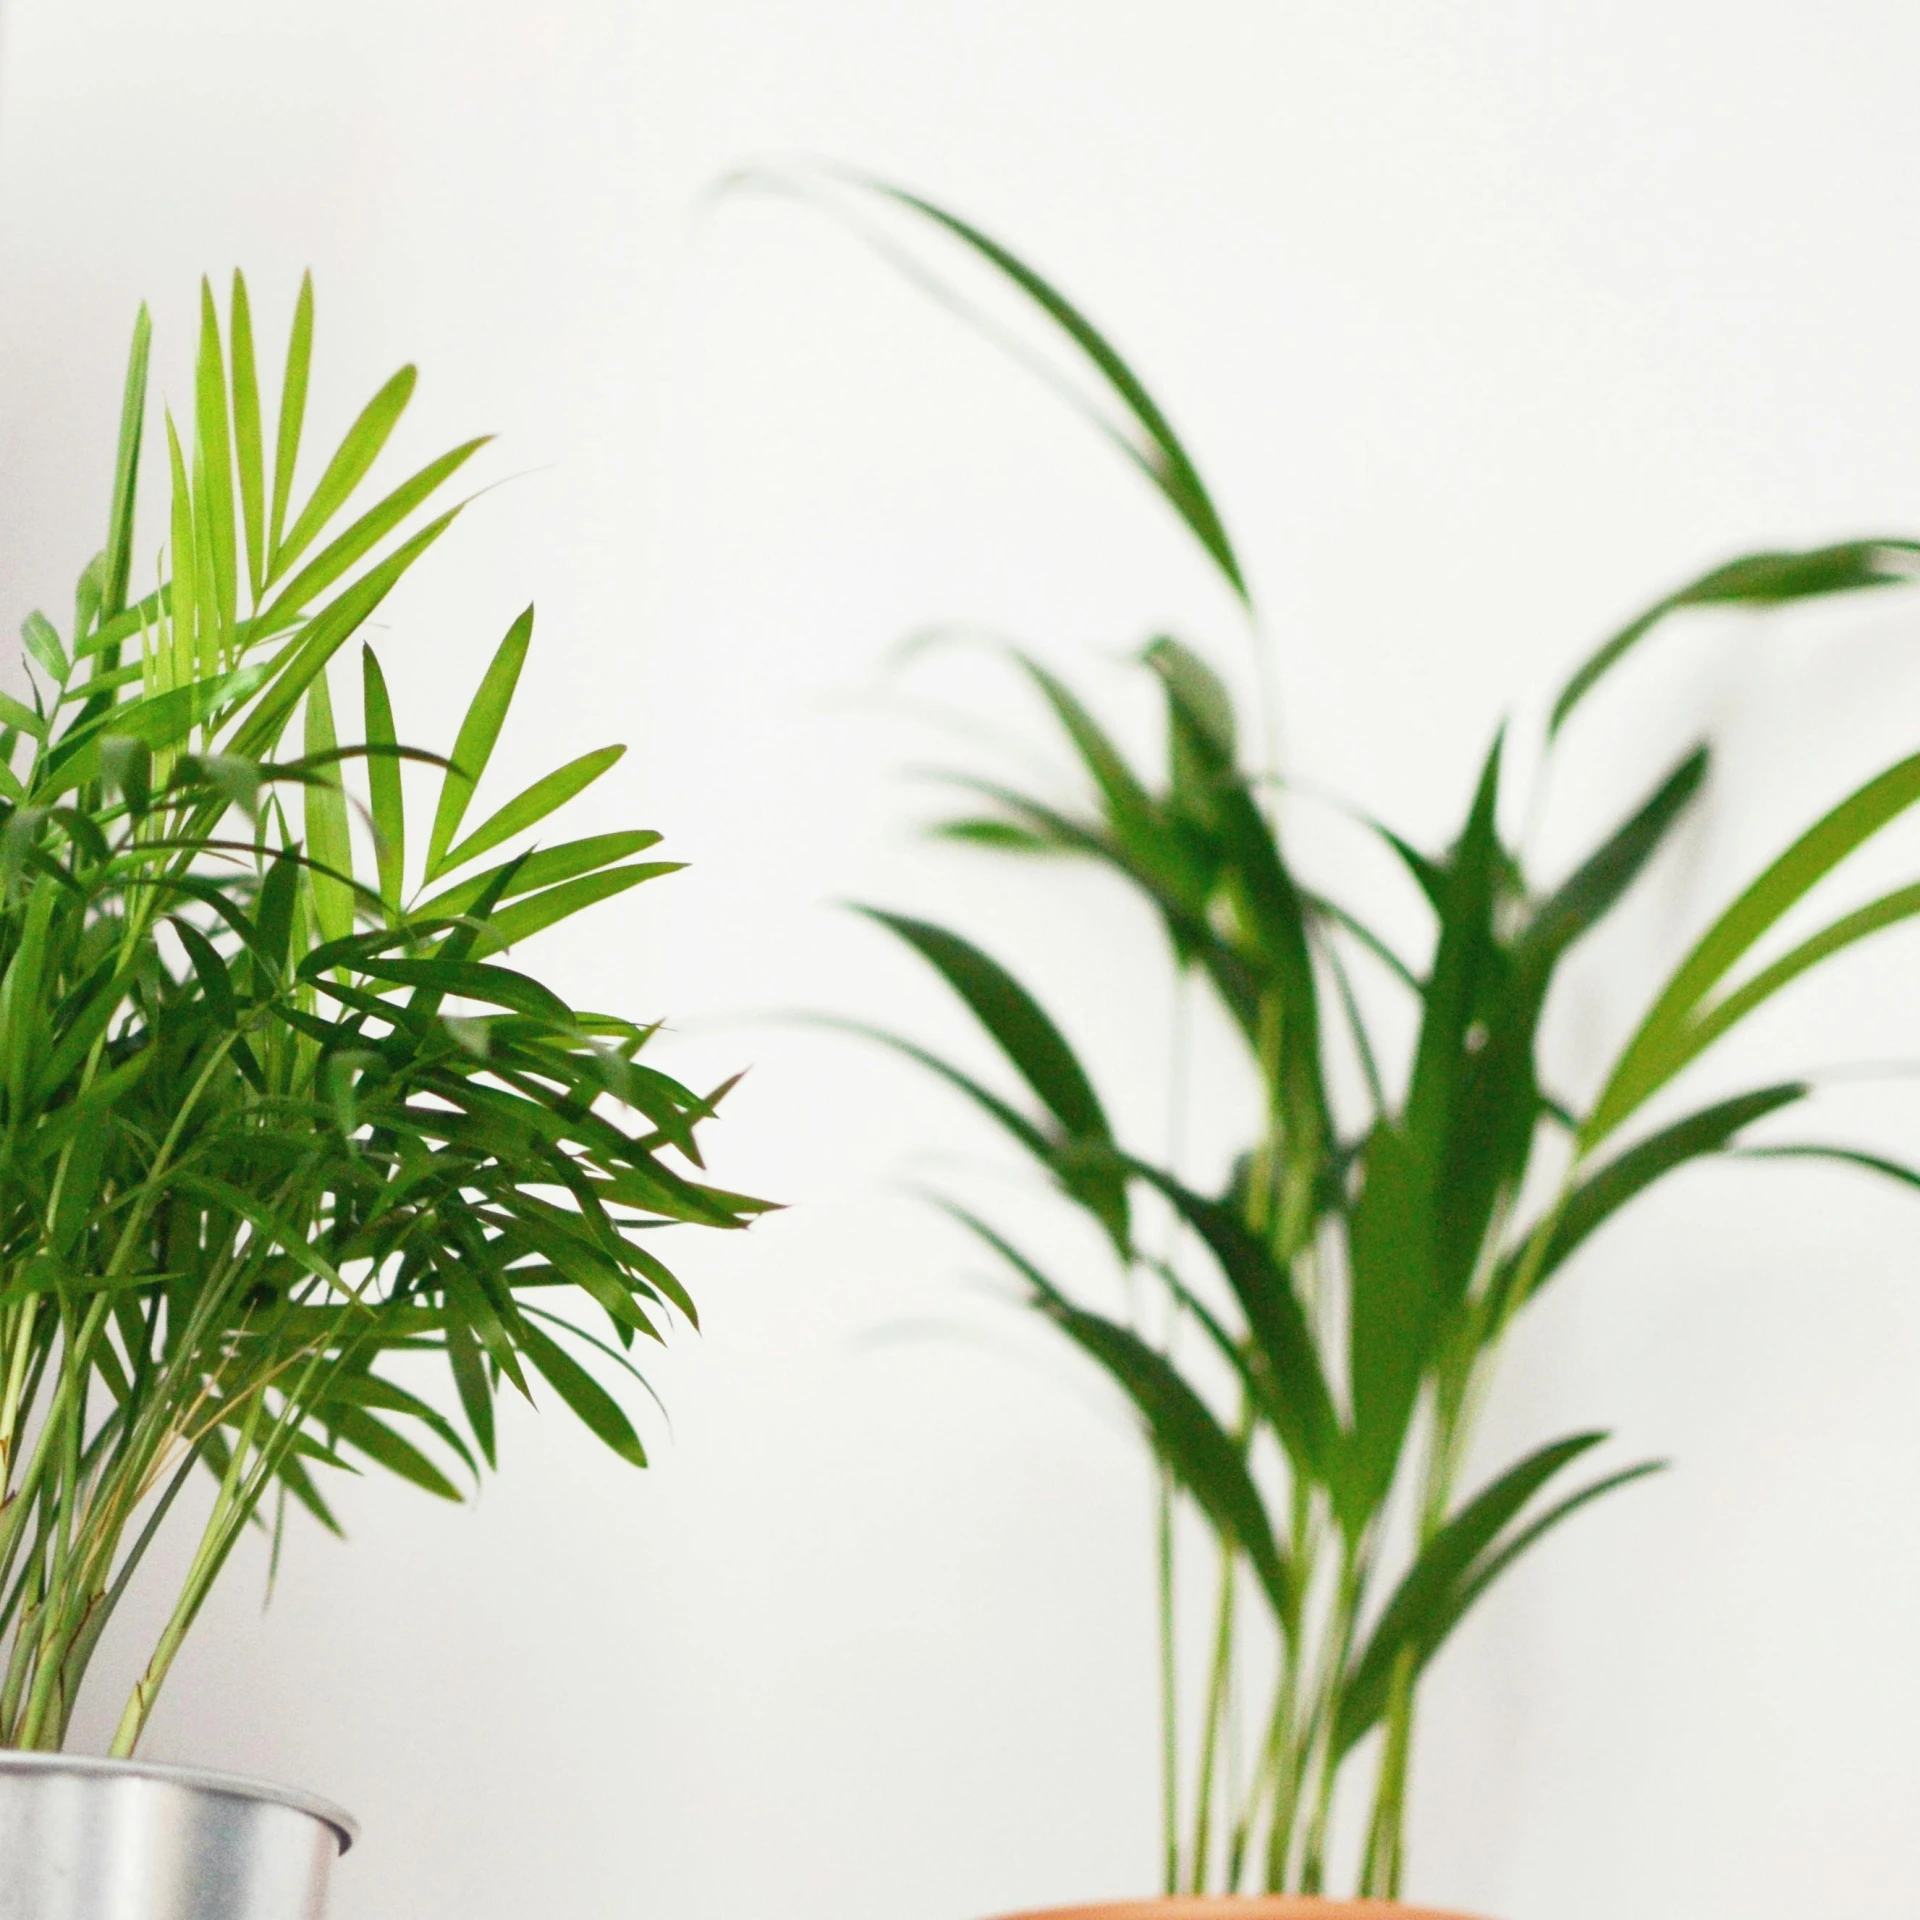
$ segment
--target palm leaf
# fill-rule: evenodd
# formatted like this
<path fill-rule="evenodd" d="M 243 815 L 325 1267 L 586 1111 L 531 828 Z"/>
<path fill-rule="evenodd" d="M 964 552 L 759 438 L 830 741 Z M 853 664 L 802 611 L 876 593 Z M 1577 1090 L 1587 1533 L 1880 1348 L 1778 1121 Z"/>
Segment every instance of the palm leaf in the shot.
<path fill-rule="evenodd" d="M 1888 922 L 1873 916 L 1885 909 L 1897 918 L 1913 910 L 1913 902 L 1899 895 L 1877 904 L 1865 920 L 1853 915 L 1801 946 L 1789 960 L 1713 1010 L 1707 998 L 1741 958 L 1830 871 L 1920 799 L 1920 754 L 1897 762 L 1846 797 L 1789 846 L 1723 913 L 1676 970 L 1620 1056 L 1581 1134 L 1582 1151 L 1591 1151 L 1709 1043 L 1803 967 L 1801 956 L 1823 957 L 1826 941 L 1844 945 Z"/>
<path fill-rule="evenodd" d="M 279 555 L 303 429 L 312 350 L 314 309 L 311 273 L 303 276 L 290 329 L 279 408 L 271 512 L 266 541 L 269 560 L 265 576 L 269 581 L 280 573 Z"/>
<path fill-rule="evenodd" d="M 1608 1436 L 1590 1431 L 1544 1446 L 1511 1468 L 1472 1499 L 1427 1541 L 1389 1600 L 1364 1647 L 1343 1677 L 1334 1734 L 1335 1753 L 1347 1752 L 1384 1712 L 1392 1677 L 1404 1653 L 1411 1652 L 1418 1668 L 1435 1652 L 1456 1617 L 1452 1604 L 1477 1560 L 1489 1549 L 1502 1530 L 1555 1475 Z"/>
<path fill-rule="evenodd" d="M 834 176 L 847 186 L 911 212 L 950 235 L 1016 288 L 1065 338 L 1120 404 L 1123 425 L 1096 414 L 1096 421 L 1160 492 L 1243 603 L 1250 599 L 1242 568 L 1217 510 L 1189 454 L 1151 393 L 1106 337 L 1065 295 L 1023 260 L 972 223 L 927 199 L 868 177 L 842 172 Z M 937 283 L 928 281 L 936 296 L 955 304 Z"/>
<path fill-rule="evenodd" d="M 1677 610 L 1708 605 L 1774 606 L 1809 597 L 1903 583 L 1915 577 L 1914 555 L 1920 555 L 1920 542 L 1894 537 L 1851 541 L 1812 550 L 1760 552 L 1725 563 L 1659 601 L 1604 642 L 1572 675 L 1557 697 L 1549 721 L 1550 740 L 1595 686 L 1654 628 Z"/>
<path fill-rule="evenodd" d="M 1298 1626 L 1298 1600 L 1292 1570 L 1278 1541 L 1239 1447 L 1169 1361 L 1128 1328 L 1055 1297 L 1041 1301 L 1042 1311 L 1109 1374 L 1142 1417 L 1157 1452 L 1181 1486 L 1195 1499 L 1219 1534 L 1246 1555 L 1284 1632 L 1291 1638 Z"/>
<path fill-rule="evenodd" d="M 428 844 L 424 877 L 431 883 L 445 870 L 447 853 L 495 745 L 523 667 L 533 628 L 533 608 L 529 605 L 512 624 L 495 653 L 461 724 L 452 756 L 453 764 L 445 777 Z"/>
<path fill-rule="evenodd" d="M 897 935 L 926 959 L 965 1003 L 1067 1136 L 1109 1145 L 1113 1135 L 1092 1084 L 1068 1043 L 1035 999 L 1005 968 L 960 936 L 924 921 L 865 907 L 855 909 Z"/>

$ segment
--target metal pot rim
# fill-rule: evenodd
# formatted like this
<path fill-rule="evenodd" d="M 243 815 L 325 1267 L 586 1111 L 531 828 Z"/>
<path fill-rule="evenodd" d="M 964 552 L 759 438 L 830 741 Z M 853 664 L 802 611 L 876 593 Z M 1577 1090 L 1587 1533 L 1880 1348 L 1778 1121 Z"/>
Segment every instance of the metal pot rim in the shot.
<path fill-rule="evenodd" d="M 59 1752 L 0 1749 L 0 1774 L 59 1772 L 92 1776 L 146 1778 L 187 1789 L 281 1805 L 306 1814 L 332 1829 L 338 1841 L 340 1855 L 348 1851 L 358 1837 L 358 1822 L 345 1810 L 317 1795 L 244 1776 L 214 1770 Z"/>

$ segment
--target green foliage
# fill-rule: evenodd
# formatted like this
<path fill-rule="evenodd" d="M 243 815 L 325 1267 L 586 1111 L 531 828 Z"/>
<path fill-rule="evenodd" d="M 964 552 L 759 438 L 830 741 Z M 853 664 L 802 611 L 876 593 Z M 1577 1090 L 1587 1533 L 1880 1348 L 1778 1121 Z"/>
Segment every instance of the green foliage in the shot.
<path fill-rule="evenodd" d="M 1692 752 L 1555 884 L 1539 884 L 1503 830 L 1504 742 L 1491 743 L 1465 819 L 1449 838 L 1385 834 L 1431 919 L 1430 958 L 1412 968 L 1372 932 L 1358 909 L 1295 875 L 1270 785 L 1241 760 L 1232 698 L 1198 654 L 1164 637 L 1140 656 L 1161 694 L 1167 754 L 1158 775 L 1128 759 L 1080 697 L 1037 660 L 1014 656 L 1058 725 L 1088 800 L 1072 811 L 987 780 L 961 779 L 978 810 L 936 831 L 984 851 L 1091 861 L 1117 874 L 1156 913 L 1177 968 L 1207 983 L 1240 1043 L 1265 1121 L 1223 1192 L 1206 1196 L 1115 1142 L 1092 1072 L 1030 992 L 1000 963 L 952 930 L 874 912 L 952 986 L 1025 1090 L 1011 1097 L 899 1036 L 879 1036 L 963 1090 L 1098 1226 L 1130 1277 L 1129 1298 L 1165 1296 L 1130 1327 L 1100 1315 L 973 1214 L 951 1209 L 1006 1262 L 1038 1308 L 1132 1404 L 1163 1475 L 1218 1539 L 1222 1567 L 1213 1670 L 1199 1716 L 1190 1837 L 1183 1838 L 1174 1687 L 1167 1680 L 1167 1887 L 1318 1891 L 1327 1882 L 1332 1809 L 1347 1768 L 1371 1764 L 1373 1801 L 1356 1877 L 1363 1894 L 1398 1891 L 1415 1696 L 1421 1674 L 1487 1587 L 1563 1519 L 1654 1467 L 1614 1469 L 1567 1489 L 1565 1478 L 1607 1436 L 1587 1433 L 1547 1444 L 1465 1497 L 1462 1471 L 1487 1379 L 1513 1320 L 1588 1237 L 1668 1174 L 1713 1154 L 1824 1154 L 1913 1185 L 1910 1168 L 1848 1148 L 1746 1148 L 1747 1129 L 1808 1096 L 1801 1078 L 1724 1098 L 1616 1148 L 1622 1127 L 1777 991 L 1920 909 L 1920 887 L 1902 887 L 1834 919 L 1766 964 L 1739 971 L 1813 886 L 1920 799 L 1920 758 L 1881 772 L 1811 827 L 1747 888 L 1679 964 L 1581 1112 L 1540 1085 L 1541 1031 L 1560 964 L 1616 907 L 1685 816 L 1707 775 L 1707 750 Z M 853 182 L 931 221 L 1014 287 L 1123 405 L 1139 438 L 1128 444 L 1236 597 L 1246 584 L 1207 492 L 1161 412 L 1109 343 L 1037 274 L 967 223 L 908 195 Z M 1885 540 L 1736 560 L 1655 605 L 1582 665 L 1551 710 L 1547 741 L 1652 628 L 1688 606 L 1765 606 L 1908 579 L 1920 542 Z M 1280 1646 L 1275 1692 L 1237 1804 L 1222 1803 L 1243 1573 L 1266 1604 Z M 1417 1014 L 1409 1053 L 1396 1063 L 1349 977 L 1363 956 L 1382 962 Z M 1188 1233 L 1178 1261 L 1147 1251 L 1131 1203 L 1154 1193 Z M 1366 1112 L 1337 1098 L 1344 1047 L 1367 1085 Z M 1162 1608 L 1172 1592 L 1163 1524 Z"/>
<path fill-rule="evenodd" d="M 517 619 L 447 759 L 400 745 L 380 663 L 362 648 L 362 740 L 342 743 L 328 666 L 460 511 L 437 498 L 476 440 L 366 505 L 360 496 L 414 386 L 406 368 L 362 411 L 303 502 L 296 484 L 314 325 L 311 286 L 300 290 L 268 476 L 247 289 L 236 275 L 227 333 L 205 288 L 190 435 L 166 421 L 169 578 L 128 605 L 149 331 L 144 310 L 134 336 L 106 552 L 83 573 L 71 632 L 35 613 L 23 634 L 36 678 L 0 773 L 0 1627 L 0 1744 L 58 1747 L 100 1635 L 188 1477 L 206 1470 L 215 1492 L 174 1609 L 120 1720 L 114 1751 L 131 1752 L 184 1636 L 246 1527 L 282 1523 L 289 1500 L 333 1528 L 326 1477 L 377 1468 L 450 1500 L 497 1451 L 496 1395 L 549 1392 L 623 1459 L 645 1464 L 639 1435 L 601 1375 L 694 1306 L 647 1230 L 671 1223 L 737 1228 L 763 1207 L 702 1178 L 694 1131 L 714 1105 L 641 1060 L 651 1028 L 580 1009 L 499 955 L 532 933 L 672 867 L 632 859 L 658 836 L 626 831 L 534 851 L 522 837 L 619 757 L 610 747 L 551 775 L 450 847 L 503 726 L 534 620 Z M 421 894 L 408 892 L 405 763 L 438 788 Z M 418 1391 L 440 1365 L 457 1422 Z"/>

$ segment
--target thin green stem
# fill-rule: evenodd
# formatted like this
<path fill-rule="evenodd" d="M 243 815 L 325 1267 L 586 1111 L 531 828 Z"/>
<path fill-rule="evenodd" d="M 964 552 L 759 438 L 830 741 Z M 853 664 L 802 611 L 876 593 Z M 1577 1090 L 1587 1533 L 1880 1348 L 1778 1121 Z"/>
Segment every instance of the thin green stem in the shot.
<path fill-rule="evenodd" d="M 1291 1850 L 1291 1833 L 1298 1790 L 1293 1767 L 1293 1722 L 1296 1711 L 1298 1663 L 1290 1649 L 1283 1647 L 1272 1709 L 1258 1767 L 1249 1788 L 1235 1832 L 1232 1857 L 1234 1885 L 1238 1887 L 1241 1865 L 1252 1846 L 1263 1811 L 1268 1821 L 1264 1862 L 1263 1891 L 1281 1891 Z"/>
<path fill-rule="evenodd" d="M 1292 1639 L 1283 1639 L 1274 1713 L 1267 1742 L 1266 1784 L 1257 1782 L 1242 1823 L 1250 1839 L 1262 1791 L 1271 1793 L 1263 1888 L 1271 1894 L 1286 1890 L 1301 1802 L 1305 1760 L 1296 1723 L 1300 1712 L 1300 1678 L 1306 1664 L 1304 1598 L 1300 1630 Z M 1313 1487 L 1296 1473 L 1292 1488 L 1290 1536 L 1293 1560 L 1301 1592 L 1310 1599 L 1317 1583 L 1322 1538 Z"/>
<path fill-rule="evenodd" d="M 1235 1601 L 1237 1586 L 1237 1552 L 1229 1542 L 1222 1541 L 1213 1651 L 1201 1733 L 1201 1745 L 1188 1888 L 1195 1895 L 1206 1891 L 1212 1856 L 1213 1794 L 1217 1759 L 1226 1735 L 1225 1723 L 1234 1652 Z"/>
<path fill-rule="evenodd" d="M 1404 1829 L 1414 1701 L 1414 1663 L 1411 1649 L 1403 1652 L 1395 1668 L 1387 1713 L 1374 1807 L 1370 1818 L 1359 1891 L 1362 1896 L 1392 1900 L 1398 1897 L 1404 1857 Z"/>
<path fill-rule="evenodd" d="M 1299 1881 L 1301 1893 L 1318 1894 L 1323 1889 L 1328 1841 L 1341 1759 L 1333 1750 L 1340 1691 L 1368 1582 L 1369 1558 L 1362 1544 L 1345 1542 L 1339 1581 L 1328 1624 L 1310 1709 L 1301 1729 L 1298 1764 L 1303 1775 L 1313 1777 L 1312 1810 L 1303 1843 Z"/>
<path fill-rule="evenodd" d="M 200 1545 L 172 1613 L 147 1666 L 130 1693 L 110 1747 L 112 1757 L 127 1757 L 135 1750 L 160 1689 L 209 1592 L 303 1425 L 314 1387 L 331 1361 L 323 1346 L 314 1350 L 264 1436 L 258 1436 L 256 1424 L 266 1405 L 264 1392 L 254 1397 Z M 252 1470 L 241 1479 L 241 1468 L 250 1449 L 256 1454 Z"/>
<path fill-rule="evenodd" d="M 85 1631 L 76 1639 L 67 1661 L 70 1676 L 67 1692 L 69 1712 L 98 1641 L 177 1497 L 183 1489 L 197 1461 L 190 1451 L 174 1472 L 131 1548 L 122 1557 L 117 1573 L 92 1612 Z"/>
<path fill-rule="evenodd" d="M 176 1604 L 144 1672 L 132 1690 L 109 1749 L 110 1757 L 125 1758 L 132 1754 L 167 1673 L 229 1548 L 228 1521 L 235 1508 L 254 1419 L 261 1403 L 255 1401 L 242 1434 L 236 1438 L 214 1505 Z"/>
<path fill-rule="evenodd" d="M 14 1444 L 22 1411 L 22 1392 L 29 1361 L 34 1351 L 33 1332 L 40 1304 L 40 1295 L 30 1294 L 17 1310 L 18 1316 L 8 1358 L 4 1401 L 0 1403 L 0 1476 L 9 1469 L 14 1455 Z"/>
<path fill-rule="evenodd" d="M 1175 1522 L 1174 1483 L 1164 1463 L 1158 1473 L 1156 1520 L 1156 1557 L 1161 1735 L 1163 1890 L 1170 1897 L 1179 1891 L 1179 1741 L 1175 1590 Z"/>

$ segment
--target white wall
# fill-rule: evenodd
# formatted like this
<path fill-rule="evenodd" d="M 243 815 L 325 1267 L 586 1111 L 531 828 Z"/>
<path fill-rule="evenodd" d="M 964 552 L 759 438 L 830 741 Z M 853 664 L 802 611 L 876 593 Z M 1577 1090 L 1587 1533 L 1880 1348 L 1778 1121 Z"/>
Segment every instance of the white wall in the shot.
<path fill-rule="evenodd" d="M 760 201 L 695 215 L 716 173 L 769 151 L 836 155 L 950 198 L 1042 261 L 1104 318 L 1173 407 L 1228 507 L 1280 645 L 1291 760 L 1431 841 L 1461 804 L 1484 738 L 1638 601 L 1735 547 L 1920 527 L 1920 14 L 1874 0 L 1548 6 L 973 0 L 973 5 L 209 0 L 7 0 L 0 88 L 0 614 L 60 600 L 98 535 L 120 354 L 135 299 L 154 300 L 176 394 L 196 274 L 242 262 L 274 315 L 317 268 L 324 398 L 339 412 L 402 357 L 424 365 L 418 444 L 494 425 L 509 473 L 394 613 L 386 652 L 406 710 L 438 726 L 519 604 L 540 600 L 539 670 L 509 752 L 530 768 L 607 734 L 636 745 L 603 811 L 659 826 L 695 867 L 545 956 L 587 998 L 675 1016 L 686 1070 L 756 1062 L 713 1146 L 725 1174 L 796 1203 L 743 1242 L 684 1248 L 708 1323 L 657 1368 L 674 1427 L 641 1479 L 554 1419 L 510 1421 L 504 1474 L 467 1510 L 371 1483 L 346 1495 L 349 1546 L 302 1533 L 264 1616 L 257 1566 L 238 1570 L 173 1681 L 151 1751 L 303 1781 L 356 1807 L 368 1832 L 337 1883 L 341 1920 L 518 1920 L 528 1915 L 937 1920 L 1151 1885 L 1154 1803 L 1145 1480 L 1122 1420 L 1070 1361 L 961 1287 L 962 1252 L 889 1185 L 904 1166 L 985 1143 L 925 1086 L 838 1043 L 715 1017 L 807 1003 L 958 1033 L 929 983 L 829 903 L 853 895 L 940 909 L 1022 959 L 1102 1059 L 1141 1059 L 1127 1009 L 1160 1004 L 1148 942 L 1106 891 L 1029 885 L 912 846 L 907 734 L 872 701 L 882 653 L 929 617 L 976 618 L 1033 636 L 1078 674 L 1168 619 L 1233 658 L 1229 609 L 1143 493 L 1068 416 L 812 214 Z M 1435 1674 L 1419 1775 L 1413 1890 L 1510 1920 L 1752 1920 L 1919 1915 L 1920 1301 L 1911 1208 L 1844 1177 L 1725 1169 L 1664 1195 L 1588 1257 L 1515 1346 L 1486 1457 L 1592 1420 L 1678 1471 L 1580 1523 L 1485 1608 Z M 1569 829 L 1597 822 L 1701 727 L 1727 740 L 1714 809 L 1564 1004 L 1570 1080 L 1632 1013 L 1658 955 L 1804 817 L 1920 731 L 1920 605 L 1896 599 L 1835 613 L 1693 628 L 1611 698 L 1560 796 Z M 1745 1063 L 1915 1055 L 1912 947 L 1894 942 L 1757 1034 Z M 1831 1134 L 1913 1140 L 1920 1114 L 1899 1087 L 1834 1101 Z M 1159 1124 L 1154 1074 L 1134 1072 L 1121 1105 L 1143 1131 Z M 963 688 L 1011 725 L 1021 710 L 977 675 Z"/>

